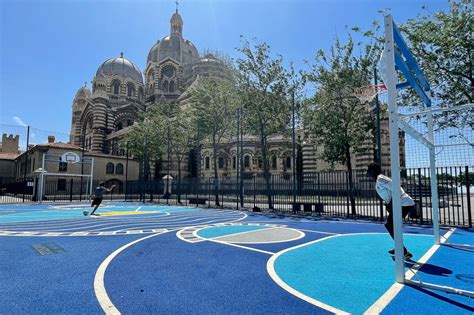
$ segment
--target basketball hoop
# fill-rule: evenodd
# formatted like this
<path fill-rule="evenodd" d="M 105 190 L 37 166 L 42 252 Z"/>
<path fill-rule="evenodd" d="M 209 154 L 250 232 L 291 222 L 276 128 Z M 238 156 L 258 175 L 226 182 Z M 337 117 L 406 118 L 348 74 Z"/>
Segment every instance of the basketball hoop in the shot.
<path fill-rule="evenodd" d="M 357 97 L 362 103 L 371 102 L 375 97 L 376 96 L 387 91 L 387 87 L 383 84 L 379 85 L 370 85 L 362 87 L 355 89 L 353 96 Z"/>
<path fill-rule="evenodd" d="M 79 155 L 73 152 L 66 152 L 61 156 L 61 160 L 66 162 L 69 164 L 73 164 L 79 162 L 81 158 L 80 157 Z"/>

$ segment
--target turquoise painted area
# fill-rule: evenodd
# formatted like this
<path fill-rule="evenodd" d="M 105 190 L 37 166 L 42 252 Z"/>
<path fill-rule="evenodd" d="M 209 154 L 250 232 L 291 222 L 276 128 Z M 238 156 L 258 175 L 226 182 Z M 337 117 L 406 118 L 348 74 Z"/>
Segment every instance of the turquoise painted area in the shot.
<path fill-rule="evenodd" d="M 395 280 L 394 262 L 387 251 L 393 247 L 393 241 L 388 234 L 352 234 L 354 235 L 339 236 L 330 238 L 288 251 L 277 258 L 274 265 L 277 275 L 292 288 L 316 300 L 344 311 L 356 314 L 361 314 L 367 309 L 382 295 L 391 287 Z M 416 235 L 404 235 L 405 246 L 414 254 L 413 260 L 418 260 L 433 244 L 433 237 Z"/>
<path fill-rule="evenodd" d="M 230 235 L 239 233 L 252 231 L 266 229 L 271 228 L 268 226 L 246 225 L 234 225 L 232 226 L 222 226 L 210 227 L 199 230 L 196 234 L 200 237 L 210 239 L 218 237 Z"/>
<path fill-rule="evenodd" d="M 91 212 L 92 208 L 87 204 L 76 205 L 72 204 L 61 205 L 36 204 L 32 205 L 4 205 L 0 206 L 0 223 L 33 221 L 72 219 L 85 218 L 83 214 L 84 209 Z M 95 213 L 121 212 L 135 211 L 139 206 L 141 211 L 156 211 L 157 213 L 185 211 L 186 210 L 175 207 L 151 206 L 131 205 L 118 205 L 110 203 L 104 203 Z M 194 209 L 189 209 L 186 211 L 191 211 Z"/>

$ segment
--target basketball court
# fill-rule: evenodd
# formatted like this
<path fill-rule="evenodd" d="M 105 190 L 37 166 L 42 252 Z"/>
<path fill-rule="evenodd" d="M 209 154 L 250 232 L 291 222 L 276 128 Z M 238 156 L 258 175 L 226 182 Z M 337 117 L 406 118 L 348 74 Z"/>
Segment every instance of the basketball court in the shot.
<path fill-rule="evenodd" d="M 397 313 L 466 314 L 474 311 L 474 300 L 465 296 L 395 284 L 393 258 L 386 252 L 394 246 L 382 223 L 283 216 L 231 210 L 194 208 L 123 202 L 103 204 L 97 217 L 85 217 L 81 212 L 90 205 L 82 204 L 0 205 L 0 240 L 3 258 L 0 263 L 1 293 L 4 301 L 0 307 L 1 313 L 199 313 L 361 313 L 368 312 Z M 405 266 L 406 277 L 473 290 L 472 252 L 464 248 L 433 246 L 433 229 L 421 226 L 406 226 L 404 233 L 405 244 L 415 256 Z M 440 231 L 447 241 L 474 245 L 474 234 L 472 230 L 453 229 Z"/>

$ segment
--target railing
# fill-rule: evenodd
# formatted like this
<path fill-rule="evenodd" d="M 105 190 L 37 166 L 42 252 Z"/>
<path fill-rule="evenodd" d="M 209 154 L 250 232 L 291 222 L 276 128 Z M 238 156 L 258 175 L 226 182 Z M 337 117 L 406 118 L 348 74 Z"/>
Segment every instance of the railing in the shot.
<path fill-rule="evenodd" d="M 354 171 L 352 175 L 352 191 L 347 171 L 298 174 L 294 179 L 289 173 L 273 175 L 266 180 L 262 175 L 246 177 L 239 183 L 236 178 L 224 177 L 217 180 L 213 178 L 171 180 L 170 184 L 171 194 L 167 196 L 165 188 L 166 183 L 162 181 L 129 181 L 116 187 L 113 192 L 104 196 L 104 200 L 140 201 L 211 207 L 244 208 L 270 212 L 373 219 L 383 220 L 387 217 L 383 204 L 377 196 L 374 187 L 374 183 L 367 178 L 364 171 Z M 440 220 L 440 224 L 472 227 L 473 222 L 472 213 L 474 198 L 471 181 L 472 167 L 437 168 Z M 408 221 L 425 224 L 432 223 L 429 169 L 407 169 L 403 174 L 403 185 L 405 190 L 416 202 L 416 208 L 409 216 Z M 69 178 L 65 180 L 47 180 L 44 185 L 44 201 L 89 201 L 87 182 Z M 37 179 L 32 180 L 0 184 L 0 203 L 18 203 L 36 200 Z M 94 180 L 93 187 L 97 187 L 99 182 Z"/>

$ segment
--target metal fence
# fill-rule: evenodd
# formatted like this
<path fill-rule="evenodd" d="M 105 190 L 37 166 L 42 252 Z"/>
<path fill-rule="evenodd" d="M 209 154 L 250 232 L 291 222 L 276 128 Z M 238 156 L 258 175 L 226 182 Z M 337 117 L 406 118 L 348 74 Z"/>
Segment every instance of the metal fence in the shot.
<path fill-rule="evenodd" d="M 384 220 L 386 216 L 383 204 L 377 196 L 374 187 L 374 183 L 367 178 L 364 171 L 352 172 L 352 185 L 350 185 L 348 172 L 322 172 L 298 175 L 294 177 L 289 174 L 273 175 L 267 179 L 260 175 L 245 177 L 239 181 L 235 178 L 224 177 L 217 180 L 213 178 L 173 180 L 169 182 L 170 194 L 166 194 L 166 181 L 129 181 L 119 186 L 111 193 L 105 196 L 105 200 L 128 201 L 138 201 L 199 206 L 202 207 L 243 208 L 280 213 L 284 213 L 374 219 Z M 446 225 L 473 227 L 472 208 L 474 195 L 471 185 L 473 175 L 472 168 L 466 167 L 437 168 L 440 212 L 440 223 Z M 405 170 L 402 175 L 404 189 L 416 201 L 416 206 L 407 220 L 418 223 L 432 223 L 429 169 L 418 168 Z M 46 180 L 44 187 L 44 200 L 53 202 L 58 201 L 88 201 L 88 183 L 79 179 L 58 179 Z M 36 200 L 37 178 L 25 181 L 4 183 L 0 184 L 0 203 L 18 203 Z M 93 187 L 97 187 L 99 182 L 94 180 Z"/>

